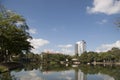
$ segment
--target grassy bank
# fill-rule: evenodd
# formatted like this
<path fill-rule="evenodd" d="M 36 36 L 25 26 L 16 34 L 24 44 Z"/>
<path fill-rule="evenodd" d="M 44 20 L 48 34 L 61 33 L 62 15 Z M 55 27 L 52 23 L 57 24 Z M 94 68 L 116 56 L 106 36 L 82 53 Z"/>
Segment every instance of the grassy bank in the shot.
<path fill-rule="evenodd" d="M 0 73 L 8 71 L 8 68 L 6 66 L 0 65 Z"/>

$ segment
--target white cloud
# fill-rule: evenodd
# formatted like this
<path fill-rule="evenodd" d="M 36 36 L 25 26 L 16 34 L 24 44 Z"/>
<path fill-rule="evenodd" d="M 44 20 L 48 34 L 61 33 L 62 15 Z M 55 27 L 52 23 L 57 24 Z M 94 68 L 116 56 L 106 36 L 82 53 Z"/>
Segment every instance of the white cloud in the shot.
<path fill-rule="evenodd" d="M 21 21 L 17 21 L 16 25 L 17 24 L 18 25 L 22 25 L 25 24 Z"/>
<path fill-rule="evenodd" d="M 29 32 L 32 34 L 36 34 L 37 32 L 37 30 L 35 29 L 29 29 Z"/>
<path fill-rule="evenodd" d="M 53 49 L 44 49 L 43 52 L 46 52 L 55 53 L 57 52 Z"/>
<path fill-rule="evenodd" d="M 61 51 L 63 54 L 71 55 L 75 55 L 74 54 L 73 50 L 69 49 L 66 49 L 62 48 Z"/>
<path fill-rule="evenodd" d="M 71 48 L 73 46 L 70 44 L 66 44 L 68 45 L 58 45 L 58 47 L 63 48 Z"/>
<path fill-rule="evenodd" d="M 73 53 L 72 46 L 73 48 L 72 44 L 69 44 L 65 45 L 58 45 L 59 48 L 61 48 L 59 52 L 63 52 L 61 53 L 66 54 L 73 55 L 74 51 Z"/>
<path fill-rule="evenodd" d="M 29 40 L 31 43 L 31 45 L 35 48 L 31 50 L 33 51 L 32 52 L 38 53 L 39 52 L 39 48 L 50 43 L 48 40 L 41 39 L 37 39 L 33 38 L 35 39 Z"/>
<path fill-rule="evenodd" d="M 93 5 L 93 7 L 87 7 L 88 14 L 89 13 L 103 13 L 109 15 L 120 13 L 120 1 L 118 0 L 94 0 Z"/>
<path fill-rule="evenodd" d="M 74 53 L 72 49 L 68 48 L 62 48 L 58 50 L 52 49 L 44 49 L 43 53 L 44 52 L 55 53 L 53 54 L 58 53 L 70 55 L 73 55 Z"/>
<path fill-rule="evenodd" d="M 97 48 L 96 51 L 97 52 L 105 52 L 112 49 L 114 47 L 120 48 L 120 40 L 118 41 L 114 42 L 116 43 L 108 44 L 104 44 Z"/>
<path fill-rule="evenodd" d="M 106 19 L 104 19 L 98 22 L 96 23 L 100 24 L 104 24 L 108 22 Z"/>

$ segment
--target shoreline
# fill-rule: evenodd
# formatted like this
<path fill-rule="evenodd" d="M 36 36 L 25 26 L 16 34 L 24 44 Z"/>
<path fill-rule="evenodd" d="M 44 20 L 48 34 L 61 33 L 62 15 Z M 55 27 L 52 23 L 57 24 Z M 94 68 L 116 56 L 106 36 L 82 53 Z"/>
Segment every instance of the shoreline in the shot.
<path fill-rule="evenodd" d="M 90 64 L 97 65 L 102 65 L 100 64 L 105 65 L 120 65 L 120 62 L 93 62 Z"/>
<path fill-rule="evenodd" d="M 3 68 L 3 70 L 1 69 L 0 73 L 8 72 L 8 71 L 12 70 L 23 67 L 23 64 L 18 62 L 8 62 L 4 63 L 1 63 L 0 66 L 4 67 Z"/>

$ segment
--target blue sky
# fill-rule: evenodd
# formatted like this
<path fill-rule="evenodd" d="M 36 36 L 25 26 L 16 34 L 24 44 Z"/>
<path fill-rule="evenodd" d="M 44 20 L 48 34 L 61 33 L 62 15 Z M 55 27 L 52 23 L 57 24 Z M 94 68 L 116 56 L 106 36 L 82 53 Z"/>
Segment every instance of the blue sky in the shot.
<path fill-rule="evenodd" d="M 77 41 L 85 40 L 87 44 L 87 51 L 103 51 L 111 49 L 111 47 L 120 47 L 120 31 L 116 26 L 114 23 L 117 18 L 120 17 L 120 1 L 114 0 L 3 0 L 2 3 L 7 9 L 14 11 L 19 14 L 23 16 L 26 20 L 30 28 L 29 32 L 30 32 L 33 38 L 31 42 L 32 45 L 35 46 L 35 50 L 31 50 L 36 53 L 39 53 L 46 50 L 64 52 L 66 52 L 70 54 L 74 52 L 74 46 Z"/>

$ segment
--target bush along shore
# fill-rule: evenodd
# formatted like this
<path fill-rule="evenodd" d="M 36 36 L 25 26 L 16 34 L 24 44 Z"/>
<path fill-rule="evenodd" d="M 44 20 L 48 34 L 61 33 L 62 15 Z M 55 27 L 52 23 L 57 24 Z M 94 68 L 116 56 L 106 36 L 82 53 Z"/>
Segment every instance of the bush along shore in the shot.
<path fill-rule="evenodd" d="M 8 62 L 6 63 L 1 63 L 0 66 L 0 73 L 6 72 L 14 69 L 23 67 L 23 64 L 16 62 Z"/>
<path fill-rule="evenodd" d="M 0 73 L 2 73 L 8 71 L 8 68 L 6 66 L 0 65 Z"/>

